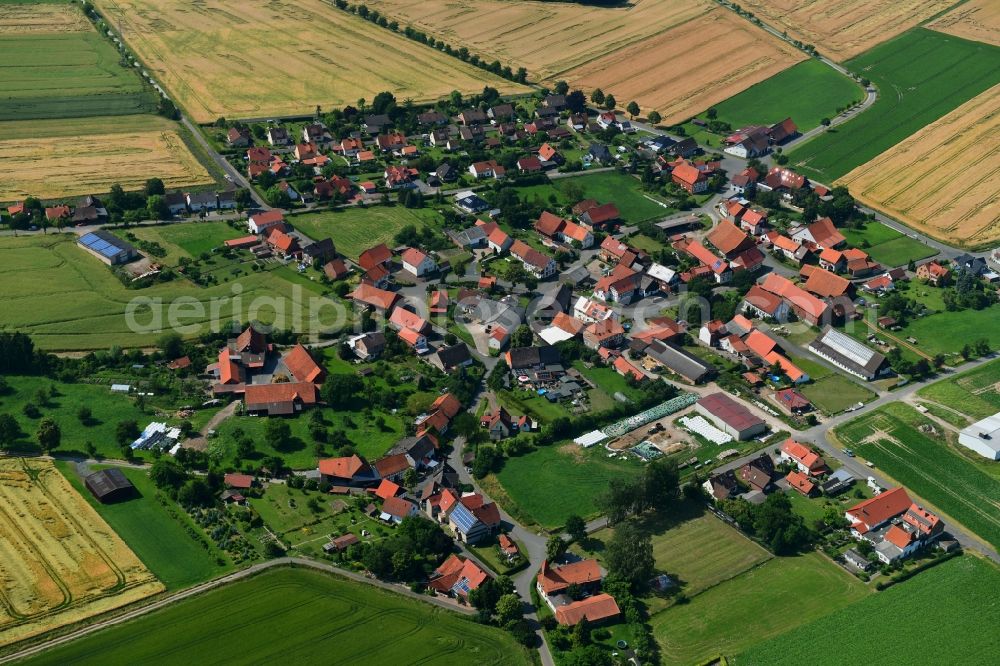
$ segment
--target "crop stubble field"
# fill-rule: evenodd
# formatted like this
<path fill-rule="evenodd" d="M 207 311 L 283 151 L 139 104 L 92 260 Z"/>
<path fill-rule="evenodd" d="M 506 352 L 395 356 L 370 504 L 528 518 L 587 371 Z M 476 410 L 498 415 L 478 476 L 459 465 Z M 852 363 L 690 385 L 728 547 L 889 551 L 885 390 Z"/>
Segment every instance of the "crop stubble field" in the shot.
<path fill-rule="evenodd" d="M 290 663 L 453 664 L 519 666 L 531 663 L 527 654 L 506 632 L 474 623 L 471 619 L 411 599 L 312 570 L 285 568 L 272 570 L 180 602 L 155 613 L 37 655 L 24 663 L 39 664 L 95 663 L 118 664 L 173 663 L 203 664 L 233 661 L 234 650 L 251 663 Z"/>
<path fill-rule="evenodd" d="M 967 39 L 1000 46 L 1000 4 L 994 0 L 970 0 L 960 5 L 950 12 L 928 24 L 929 28 Z"/>
<path fill-rule="evenodd" d="M 846 60 L 917 25 L 954 4 L 955 0 L 740 0 L 739 4 L 772 27 L 817 48 L 820 54 L 838 61 Z"/>
<path fill-rule="evenodd" d="M 213 179 L 185 144 L 174 122 L 152 115 L 77 118 L 70 122 L 60 120 L 0 121 L 0 163 L 4 164 L 5 176 L 0 182 L 0 201 L 19 200 L 29 195 L 44 198 L 66 197 L 108 191 L 113 183 L 119 183 L 127 190 L 141 189 L 148 177 L 160 177 L 168 188 L 212 183 Z"/>
<path fill-rule="evenodd" d="M 636 99 L 644 111 L 658 110 L 666 123 L 681 121 L 805 59 L 804 54 L 708 0 L 680 3 L 641 0 L 621 8 L 581 7 L 572 3 L 445 0 L 407 3 L 402 0 L 376 0 L 368 5 L 457 46 L 463 45 L 488 59 L 495 57 L 514 66 L 524 66 L 536 79 L 549 83 L 561 79 L 587 90 L 597 87 L 614 94 L 621 105 Z M 710 43 L 711 57 L 704 55 Z"/>
<path fill-rule="evenodd" d="M 235 0 L 210 0 L 194 3 L 177 0 L 100 0 L 96 3 L 111 21 L 122 26 L 125 41 L 197 122 L 210 122 L 219 117 L 255 117 L 309 113 L 318 105 L 339 107 L 390 89 L 400 99 L 431 100 L 455 91 L 478 92 L 487 84 L 505 92 L 525 92 L 529 90 L 339 10 L 321 0 L 273 1 L 265 3 L 248 3 Z"/>
<path fill-rule="evenodd" d="M 120 64 L 118 53 L 93 27 L 77 6 L 62 2 L 15 2 L 0 0 L 0 120 L 39 118 L 71 118 L 90 116 L 144 113 L 155 109 L 156 100 L 151 88 L 145 87 L 138 75 Z"/>
<path fill-rule="evenodd" d="M 976 97 L 865 164 L 855 169 L 839 180 L 850 188 L 853 195 L 867 205 L 881 209 L 923 232 L 952 244 L 967 245 L 991 244 L 1000 238 L 1000 84 Z M 956 177 L 950 166 L 959 163 L 975 177 Z"/>
<path fill-rule="evenodd" d="M 0 603 L 0 646 L 8 644 L 133 602 L 164 590 L 163 586 L 145 567 L 126 545 L 54 467 L 51 461 L 32 459 L 0 458 Z"/>

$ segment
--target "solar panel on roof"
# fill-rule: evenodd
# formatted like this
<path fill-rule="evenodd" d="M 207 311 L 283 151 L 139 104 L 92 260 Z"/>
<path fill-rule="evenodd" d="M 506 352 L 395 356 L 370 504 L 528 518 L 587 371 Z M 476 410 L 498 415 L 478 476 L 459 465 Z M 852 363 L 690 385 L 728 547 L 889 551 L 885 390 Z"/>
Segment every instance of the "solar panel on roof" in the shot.
<path fill-rule="evenodd" d="M 82 244 L 89 246 L 96 242 L 101 240 L 99 237 L 92 233 L 88 233 L 83 236 L 79 239 Z"/>
<path fill-rule="evenodd" d="M 122 251 L 118 248 L 113 246 L 109 246 L 100 250 L 101 254 L 110 258 L 117 255 Z"/>

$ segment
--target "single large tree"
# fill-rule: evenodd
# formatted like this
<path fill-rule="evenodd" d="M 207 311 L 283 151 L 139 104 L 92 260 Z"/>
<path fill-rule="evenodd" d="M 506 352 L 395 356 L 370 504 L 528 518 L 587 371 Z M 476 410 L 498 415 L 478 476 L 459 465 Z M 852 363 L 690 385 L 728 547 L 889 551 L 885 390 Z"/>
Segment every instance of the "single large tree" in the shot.
<path fill-rule="evenodd" d="M 39 426 L 36 435 L 37 440 L 40 446 L 45 453 L 49 453 L 59 447 L 61 440 L 61 430 L 59 424 L 49 417 L 45 417 L 39 422 Z"/>
<path fill-rule="evenodd" d="M 642 532 L 632 522 L 625 522 L 616 527 L 612 538 L 608 543 L 605 560 L 610 575 L 631 585 L 633 589 L 637 589 L 647 582 L 654 574 L 655 566 L 651 539 L 649 535 Z"/>

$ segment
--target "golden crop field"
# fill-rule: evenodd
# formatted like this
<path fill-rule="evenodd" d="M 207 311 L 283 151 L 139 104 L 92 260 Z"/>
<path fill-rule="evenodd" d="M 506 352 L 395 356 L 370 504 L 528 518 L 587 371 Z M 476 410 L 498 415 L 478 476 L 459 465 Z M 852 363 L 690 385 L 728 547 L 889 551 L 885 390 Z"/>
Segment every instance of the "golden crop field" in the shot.
<path fill-rule="evenodd" d="M 50 460 L 3 457 L 0 461 L 0 647 L 4 645 L 117 608 L 162 591 L 164 587 L 87 502 L 56 469 Z"/>
<path fill-rule="evenodd" d="M 660 113 L 665 123 L 681 122 L 806 58 L 802 52 L 774 38 L 728 10 L 713 6 L 708 12 L 656 36 L 588 63 L 567 74 L 567 82 L 587 90 L 599 87 L 613 94 L 621 107 L 633 99 L 638 102 L 644 113 L 654 109 Z"/>
<path fill-rule="evenodd" d="M 77 6 L 66 4 L 2 4 L 3 9 L 0 13 L 0 34 L 24 35 L 29 34 L 44 34 L 87 31 L 92 30 L 91 25 Z"/>
<path fill-rule="evenodd" d="M 931 23 L 926 27 L 967 39 L 1000 46 L 1000 3 L 995 0 L 969 0 Z"/>
<path fill-rule="evenodd" d="M 791 37 L 815 46 L 820 54 L 838 61 L 844 61 L 915 26 L 954 4 L 955 0 L 740 0 L 739 4 L 745 9 L 752 12 L 765 23 L 780 31 L 785 31 Z"/>
<path fill-rule="evenodd" d="M 950 243 L 968 246 L 981 246 L 1000 241 L 1000 85 L 996 85 L 840 179 L 838 183 L 847 185 L 855 197 L 870 206 L 884 210 L 922 232 Z"/>
<path fill-rule="evenodd" d="M 510 82 L 340 10 L 321 0 L 273 0 L 249 3 L 239 0 L 97 0 L 96 4 L 117 24 L 122 24 L 125 40 L 196 122 L 212 122 L 220 116 L 246 118 L 311 113 L 318 104 L 324 107 L 355 104 L 359 98 L 371 99 L 379 92 L 389 90 L 401 100 L 427 101 L 448 95 L 451 91 L 480 92 L 486 84 L 505 92 L 528 92 L 526 87 Z"/>
<path fill-rule="evenodd" d="M 604 55 L 661 33 L 707 12 L 713 5 L 706 0 L 683 2 L 665 2 L 661 0 L 636 0 L 625 7 L 608 8 L 559 2 L 538 2 L 518 0 L 423 0 L 419 2 L 404 0 L 371 0 L 365 4 L 406 25 L 411 25 L 456 47 L 465 46 L 473 53 L 516 67 L 524 66 L 535 80 L 555 80 L 568 71 Z"/>
<path fill-rule="evenodd" d="M 149 177 L 160 177 L 168 188 L 173 188 L 212 183 L 213 179 L 184 143 L 176 123 L 157 116 L 135 115 L 64 120 L 48 120 L 0 122 L 0 160 L 4 173 L 0 181 L 0 201 L 20 200 L 29 195 L 49 199 L 105 192 L 116 182 L 126 189 L 139 189 Z"/>

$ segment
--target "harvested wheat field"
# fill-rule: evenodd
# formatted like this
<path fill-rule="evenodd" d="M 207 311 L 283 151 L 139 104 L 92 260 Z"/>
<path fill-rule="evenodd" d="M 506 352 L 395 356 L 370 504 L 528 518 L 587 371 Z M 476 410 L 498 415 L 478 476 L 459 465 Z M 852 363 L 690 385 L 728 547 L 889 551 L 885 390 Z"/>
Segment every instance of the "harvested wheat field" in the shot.
<path fill-rule="evenodd" d="M 966 246 L 982 246 L 1000 241 L 1000 84 L 969 101 L 925 128 L 839 179 L 837 183 L 847 185 L 854 196 L 866 204 L 886 211 L 918 230 L 949 243 Z"/>
<path fill-rule="evenodd" d="M 77 6 L 66 4 L 32 4 L 18 3 L 12 4 L 0 3 L 3 8 L 0 12 L 0 34 L 10 34 L 23 35 L 89 31 L 92 26 Z"/>
<path fill-rule="evenodd" d="M 1000 3 L 996 0 L 969 0 L 948 13 L 927 25 L 928 28 L 967 39 L 1000 46 Z"/>
<path fill-rule="evenodd" d="M 505 92 L 528 92 L 528 88 L 500 78 L 336 8 L 322 0 L 243 2 L 239 0 L 206 0 L 194 3 L 183 0 L 96 0 L 112 21 L 122 23 L 125 41 L 197 122 L 215 121 L 219 116 L 246 118 L 312 113 L 318 104 L 324 107 L 354 104 L 360 98 L 372 99 L 378 92 L 389 90 L 402 100 L 426 101 L 448 95 L 451 91 L 480 92 L 486 84 Z"/>
<path fill-rule="evenodd" d="M 607 93 L 613 93 L 620 106 L 636 99 L 644 113 L 656 109 L 666 123 L 681 122 L 700 112 L 805 59 L 806 55 L 791 46 L 774 38 L 730 11 L 716 7 L 696 18 L 649 39 L 591 62 L 566 74 L 567 81 L 586 90 L 600 87 Z"/>
<path fill-rule="evenodd" d="M 126 545 L 56 469 L 51 461 L 36 459 L 0 458 L 0 647 L 8 644 L 134 602 L 165 589 Z"/>
<path fill-rule="evenodd" d="M 636 0 L 623 7 L 580 6 L 574 3 L 509 0 L 425 0 L 418 2 L 403 0 L 372 0 L 366 5 L 406 25 L 411 25 L 458 48 L 463 46 L 488 60 L 497 59 L 516 68 L 523 65 L 534 80 L 555 80 L 560 74 L 609 53 L 656 35 L 707 12 L 713 5 L 707 0 L 695 0 L 688 2 L 664 2 L 660 0 Z"/>
<path fill-rule="evenodd" d="M 0 161 L 4 166 L 4 177 L 0 179 L 0 201 L 20 200 L 29 195 L 49 199 L 109 191 L 111 184 L 120 183 L 124 189 L 140 189 L 149 177 L 159 177 L 170 188 L 212 183 L 213 179 L 185 144 L 175 123 L 156 116 L 136 115 L 65 120 L 13 121 L 0 123 Z"/>
<path fill-rule="evenodd" d="M 789 37 L 815 46 L 819 53 L 837 61 L 847 60 L 917 25 L 954 4 L 955 0 L 740 0 L 740 5 L 777 30 L 787 32 Z"/>

